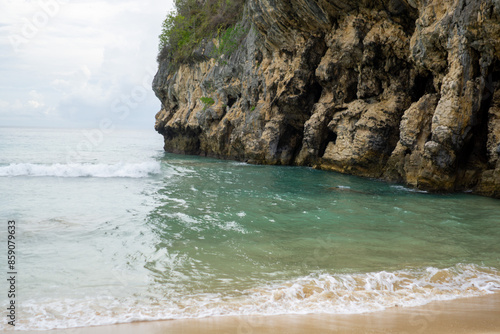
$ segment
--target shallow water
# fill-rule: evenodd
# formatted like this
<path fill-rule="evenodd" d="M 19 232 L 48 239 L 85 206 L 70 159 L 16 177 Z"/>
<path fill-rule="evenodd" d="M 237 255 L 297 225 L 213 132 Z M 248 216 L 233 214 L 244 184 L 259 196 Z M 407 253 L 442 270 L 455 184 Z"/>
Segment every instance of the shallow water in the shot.
<path fill-rule="evenodd" d="M 7 219 L 16 219 L 17 225 L 19 312 L 17 329 L 50 329 L 133 321 L 238 314 L 355 313 L 380 310 L 388 307 L 421 305 L 434 300 L 480 295 L 500 291 L 500 201 L 466 194 L 438 195 L 417 192 L 398 185 L 299 167 L 255 166 L 237 162 L 167 154 L 162 151 L 161 137 L 154 132 L 118 131 L 98 137 L 86 135 L 79 130 L 0 129 L 0 211 L 6 232 Z M 5 245 L 6 233 L 2 232 L 0 243 Z M 8 304 L 3 297 L 0 302 L 2 309 Z M 8 329 L 5 323 L 0 323 L 0 329 Z M 8 289 L 3 281 L 0 290 Z"/>

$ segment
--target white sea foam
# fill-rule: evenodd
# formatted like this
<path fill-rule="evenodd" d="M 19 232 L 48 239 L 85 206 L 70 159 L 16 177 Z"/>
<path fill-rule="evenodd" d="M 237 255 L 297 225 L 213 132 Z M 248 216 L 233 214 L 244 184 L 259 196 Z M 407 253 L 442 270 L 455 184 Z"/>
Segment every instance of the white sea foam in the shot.
<path fill-rule="evenodd" d="M 160 173 L 160 163 L 156 161 L 149 161 L 151 162 L 135 163 L 99 164 L 80 163 L 68 164 L 42 164 L 22 163 L 8 164 L 10 165 L 0 167 L 0 177 L 33 176 L 74 177 L 95 177 L 106 178 L 119 177 L 140 178 L 147 177 L 152 174 Z"/>
<path fill-rule="evenodd" d="M 231 221 L 227 222 L 223 222 L 216 224 L 220 229 L 228 231 L 235 231 L 244 234 L 248 233 L 241 225 L 234 221 Z"/>
<path fill-rule="evenodd" d="M 278 313 L 304 313 L 318 312 L 327 313 L 343 313 L 347 314 L 368 312 L 380 310 L 395 306 L 414 306 L 423 305 L 435 300 L 448 300 L 457 298 L 477 296 L 500 291 L 500 272 L 496 270 L 487 268 L 480 268 L 474 265 L 458 265 L 452 268 L 440 269 L 430 267 L 424 270 L 418 271 L 403 270 L 392 272 L 383 271 L 374 273 L 347 275 L 332 275 L 326 274 L 312 275 L 260 290 L 256 290 L 256 294 L 269 296 L 267 302 L 258 308 L 271 309 Z"/>
<path fill-rule="evenodd" d="M 420 270 L 403 270 L 391 272 L 384 271 L 361 274 L 314 274 L 289 281 L 269 285 L 265 285 L 241 292 L 230 292 L 226 294 L 172 295 L 158 299 L 149 299 L 102 297 L 96 298 L 25 301 L 20 306 L 22 313 L 15 329 L 28 330 L 38 330 L 100 325 L 138 321 L 191 318 L 226 315 L 264 315 L 317 313 L 348 314 L 371 312 L 397 306 L 402 307 L 423 305 L 432 301 L 478 296 L 500 291 L 500 271 L 490 268 L 459 264 L 453 268 L 439 269 L 431 267 Z M 0 322 L 0 330 L 5 329 L 4 324 Z"/>
<path fill-rule="evenodd" d="M 400 185 L 391 185 L 391 188 L 396 189 L 400 191 L 410 192 L 419 193 L 428 193 L 428 192 L 423 190 L 412 188 L 405 187 Z"/>
<path fill-rule="evenodd" d="M 233 231 L 245 234 L 249 232 L 235 221 L 221 221 L 218 219 L 209 215 L 204 215 L 202 219 L 200 218 L 193 217 L 181 212 L 175 212 L 177 213 L 167 214 L 166 216 L 180 221 L 187 227 L 192 230 L 200 232 L 210 229 L 214 227 L 227 231 Z"/>

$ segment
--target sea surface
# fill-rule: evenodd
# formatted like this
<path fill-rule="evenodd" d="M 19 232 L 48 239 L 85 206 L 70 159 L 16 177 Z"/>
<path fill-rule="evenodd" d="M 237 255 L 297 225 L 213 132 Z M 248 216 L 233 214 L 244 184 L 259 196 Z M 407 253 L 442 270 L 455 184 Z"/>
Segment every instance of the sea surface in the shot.
<path fill-rule="evenodd" d="M 190 318 L 210 316 L 372 312 L 388 308 L 421 305 L 434 301 L 477 296 L 500 292 L 500 201 L 468 194 L 436 195 L 412 190 L 399 185 L 299 167 L 263 166 L 198 157 L 167 154 L 162 151 L 162 137 L 153 131 L 115 131 L 0 128 L 0 269 L 0 330 L 12 330 L 7 323 L 8 290 L 7 273 L 7 220 L 16 221 L 16 330 L 67 328 L 148 320 Z"/>

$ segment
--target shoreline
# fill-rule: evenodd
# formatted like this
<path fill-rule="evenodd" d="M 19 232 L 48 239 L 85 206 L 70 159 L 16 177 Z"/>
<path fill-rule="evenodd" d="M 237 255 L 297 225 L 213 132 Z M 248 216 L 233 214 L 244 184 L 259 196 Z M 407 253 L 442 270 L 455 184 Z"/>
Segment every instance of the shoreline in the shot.
<path fill-rule="evenodd" d="M 442 333 L 456 333 L 485 334 L 500 333 L 500 292 L 488 295 L 444 301 L 435 301 L 422 306 L 410 307 L 396 307 L 376 312 L 360 314 L 316 314 L 294 315 L 254 316 L 219 316 L 203 318 L 138 322 L 102 326 L 36 331 L 21 331 L 27 334 L 115 334 L 121 333 L 132 334 L 143 332 L 149 334 L 172 333 L 199 334 L 234 333 L 248 334 L 255 333 L 285 333 L 289 334 L 308 333 Z"/>

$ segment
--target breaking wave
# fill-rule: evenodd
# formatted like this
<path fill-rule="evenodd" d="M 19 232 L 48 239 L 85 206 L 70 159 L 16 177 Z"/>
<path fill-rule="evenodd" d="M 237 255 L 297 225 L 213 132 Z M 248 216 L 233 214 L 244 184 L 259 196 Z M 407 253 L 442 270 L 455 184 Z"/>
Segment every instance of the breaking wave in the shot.
<path fill-rule="evenodd" d="M 163 300 L 136 300 L 137 296 L 122 299 L 111 297 L 77 299 L 26 301 L 22 306 L 24 313 L 16 328 L 24 330 L 66 328 L 143 321 L 207 317 L 205 316 L 304 314 L 313 313 L 352 314 L 378 311 L 393 307 L 407 307 L 423 305 L 433 301 L 479 296 L 500 291 L 500 271 L 471 264 L 459 264 L 453 267 L 442 269 L 431 267 L 418 270 L 402 270 L 391 272 L 384 271 L 360 274 L 313 274 L 288 281 L 269 285 L 265 285 L 236 293 L 223 294 L 219 293 L 203 293 L 196 295 L 171 295 Z"/>
<path fill-rule="evenodd" d="M 68 164 L 62 164 L 58 163 L 54 164 L 13 163 L 6 166 L 0 166 L 0 176 L 6 177 L 29 176 L 33 176 L 38 177 L 42 176 L 65 177 L 88 177 L 111 178 L 115 177 L 142 178 L 147 177 L 151 175 L 160 173 L 161 166 L 159 162 L 155 161 L 149 162 L 135 163 L 99 164 L 78 163 Z"/>

